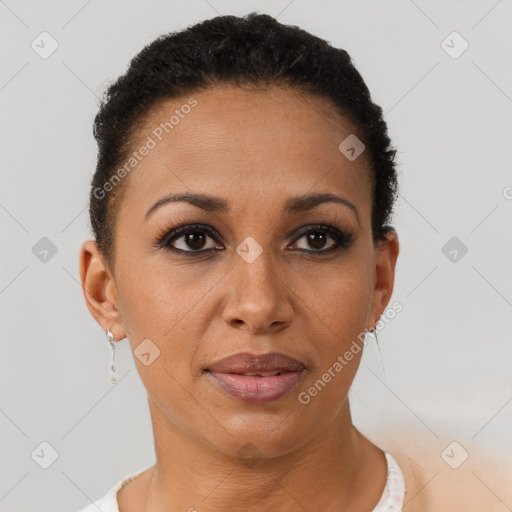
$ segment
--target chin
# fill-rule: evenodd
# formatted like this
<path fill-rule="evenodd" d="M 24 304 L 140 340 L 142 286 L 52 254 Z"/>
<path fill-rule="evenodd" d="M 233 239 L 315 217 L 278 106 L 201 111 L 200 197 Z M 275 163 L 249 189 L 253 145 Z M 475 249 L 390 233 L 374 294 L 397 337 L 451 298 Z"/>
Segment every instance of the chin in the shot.
<path fill-rule="evenodd" d="M 288 409 L 283 409 L 282 414 L 265 411 L 233 414 L 217 415 L 216 420 L 218 437 L 212 438 L 212 431 L 202 434 L 216 449 L 231 457 L 266 458 L 273 458 L 283 456 L 301 446 L 306 440 L 306 431 L 304 431 L 304 418 L 300 418 L 298 411 L 294 414 Z"/>

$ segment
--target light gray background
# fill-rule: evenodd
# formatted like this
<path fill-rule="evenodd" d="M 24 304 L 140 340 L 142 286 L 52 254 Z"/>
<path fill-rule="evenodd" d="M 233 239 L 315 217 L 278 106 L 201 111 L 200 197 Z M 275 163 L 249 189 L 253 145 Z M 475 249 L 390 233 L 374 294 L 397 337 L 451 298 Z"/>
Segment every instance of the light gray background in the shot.
<path fill-rule="evenodd" d="M 512 507 L 512 499 L 499 491 L 489 473 L 491 467 L 510 472 L 512 464 L 512 264 L 512 174 L 511 170 L 512 96 L 512 1 L 485 0 L 469 2 L 412 0 L 380 1 L 264 1 L 190 0 L 186 2 L 73 1 L 49 2 L 9 0 L 0 2 L 1 73 L 0 78 L 1 152 L 0 224 L 2 245 L 0 275 L 1 380 L 0 413 L 0 511 L 74 511 L 101 496 L 119 479 L 152 464 L 154 455 L 147 400 L 126 340 L 118 344 L 117 357 L 121 381 L 114 387 L 107 382 L 107 368 L 111 351 L 103 333 L 86 308 L 79 282 L 78 257 L 80 245 L 88 236 L 87 194 L 97 152 L 91 129 L 98 98 L 108 83 L 122 73 L 131 58 L 157 36 L 219 14 L 242 14 L 254 10 L 278 16 L 279 21 L 297 25 L 349 51 L 376 101 L 383 107 L 393 143 L 399 148 L 401 193 L 394 221 L 401 243 L 393 299 L 404 308 L 379 334 L 382 360 L 371 337 L 351 393 L 354 424 L 383 449 L 405 451 L 437 475 L 437 482 L 450 471 L 473 471 L 475 486 L 487 486 L 490 502 Z M 48 31 L 60 46 L 48 59 L 42 59 L 30 46 L 41 31 Z M 459 58 L 450 57 L 440 44 L 455 30 L 470 44 Z M 58 459 L 45 471 L 30 456 L 46 440 L 58 453 Z M 42 263 L 31 250 L 42 237 L 47 237 L 57 246 L 57 254 Z M 458 469 L 451 469 L 440 455 L 456 440 L 455 459 L 467 450 L 470 458 Z M 441 249 L 454 236 L 469 249 L 459 261 L 451 261 Z"/>

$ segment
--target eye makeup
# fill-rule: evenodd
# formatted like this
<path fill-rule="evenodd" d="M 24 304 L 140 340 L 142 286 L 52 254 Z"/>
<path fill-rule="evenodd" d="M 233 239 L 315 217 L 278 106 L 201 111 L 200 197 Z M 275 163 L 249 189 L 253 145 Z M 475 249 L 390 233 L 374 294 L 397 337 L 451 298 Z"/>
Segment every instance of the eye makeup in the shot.
<path fill-rule="evenodd" d="M 172 222 L 167 224 L 154 235 L 153 247 L 157 249 L 164 249 L 178 255 L 188 256 L 203 256 L 214 251 L 223 250 L 224 240 L 218 231 L 211 225 L 199 222 L 188 222 L 183 219 L 176 219 Z M 294 248 L 290 251 L 315 255 L 330 254 L 348 248 L 353 242 L 355 237 L 352 232 L 335 227 L 333 222 L 324 218 L 322 222 L 312 222 L 301 226 L 293 231 L 287 238 L 291 239 L 290 245 L 296 245 L 300 240 L 305 239 L 305 245 L 310 244 L 311 249 L 303 248 Z M 186 248 L 176 248 L 176 242 L 183 240 L 180 244 Z M 326 250 L 325 243 L 330 239 L 333 241 Z M 211 239 L 210 247 L 203 248 L 207 243 Z"/>

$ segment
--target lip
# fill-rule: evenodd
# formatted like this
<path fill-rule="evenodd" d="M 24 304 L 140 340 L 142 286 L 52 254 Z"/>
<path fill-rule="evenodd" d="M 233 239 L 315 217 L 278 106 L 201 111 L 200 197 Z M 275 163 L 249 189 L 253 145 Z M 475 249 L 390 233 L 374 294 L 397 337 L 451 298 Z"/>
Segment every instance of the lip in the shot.
<path fill-rule="evenodd" d="M 233 373 L 238 374 L 277 371 L 301 371 L 305 369 L 304 364 L 297 360 L 280 352 L 269 352 L 261 354 L 254 354 L 247 352 L 242 352 L 224 358 L 213 363 L 206 368 L 207 371 L 225 373 Z"/>
<path fill-rule="evenodd" d="M 284 396 L 294 389 L 299 383 L 305 368 L 304 364 L 297 360 L 282 353 L 276 352 L 270 352 L 262 354 L 253 354 L 245 352 L 229 356 L 214 363 L 204 370 L 220 388 L 235 398 L 248 403 L 263 403 L 276 400 Z M 262 376 L 257 374 L 267 372 L 277 372 L 280 373 L 272 376 Z"/>

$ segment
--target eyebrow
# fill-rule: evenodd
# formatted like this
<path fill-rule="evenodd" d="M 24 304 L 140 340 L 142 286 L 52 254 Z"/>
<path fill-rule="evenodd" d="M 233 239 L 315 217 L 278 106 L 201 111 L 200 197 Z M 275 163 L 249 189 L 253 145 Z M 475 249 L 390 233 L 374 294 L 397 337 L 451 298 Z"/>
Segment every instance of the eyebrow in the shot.
<path fill-rule="evenodd" d="M 162 198 L 152 205 L 145 215 L 144 219 L 147 220 L 152 213 L 160 207 L 166 204 L 176 202 L 185 202 L 210 212 L 228 213 L 230 209 L 228 203 L 223 199 L 205 194 L 193 193 L 185 193 L 169 195 Z M 360 223 L 358 211 L 354 204 L 348 200 L 335 194 L 329 193 L 321 193 L 298 196 L 289 198 L 285 201 L 284 214 L 293 214 L 308 211 L 323 203 L 332 202 L 343 205 L 349 208 L 354 212 L 359 225 Z"/>

